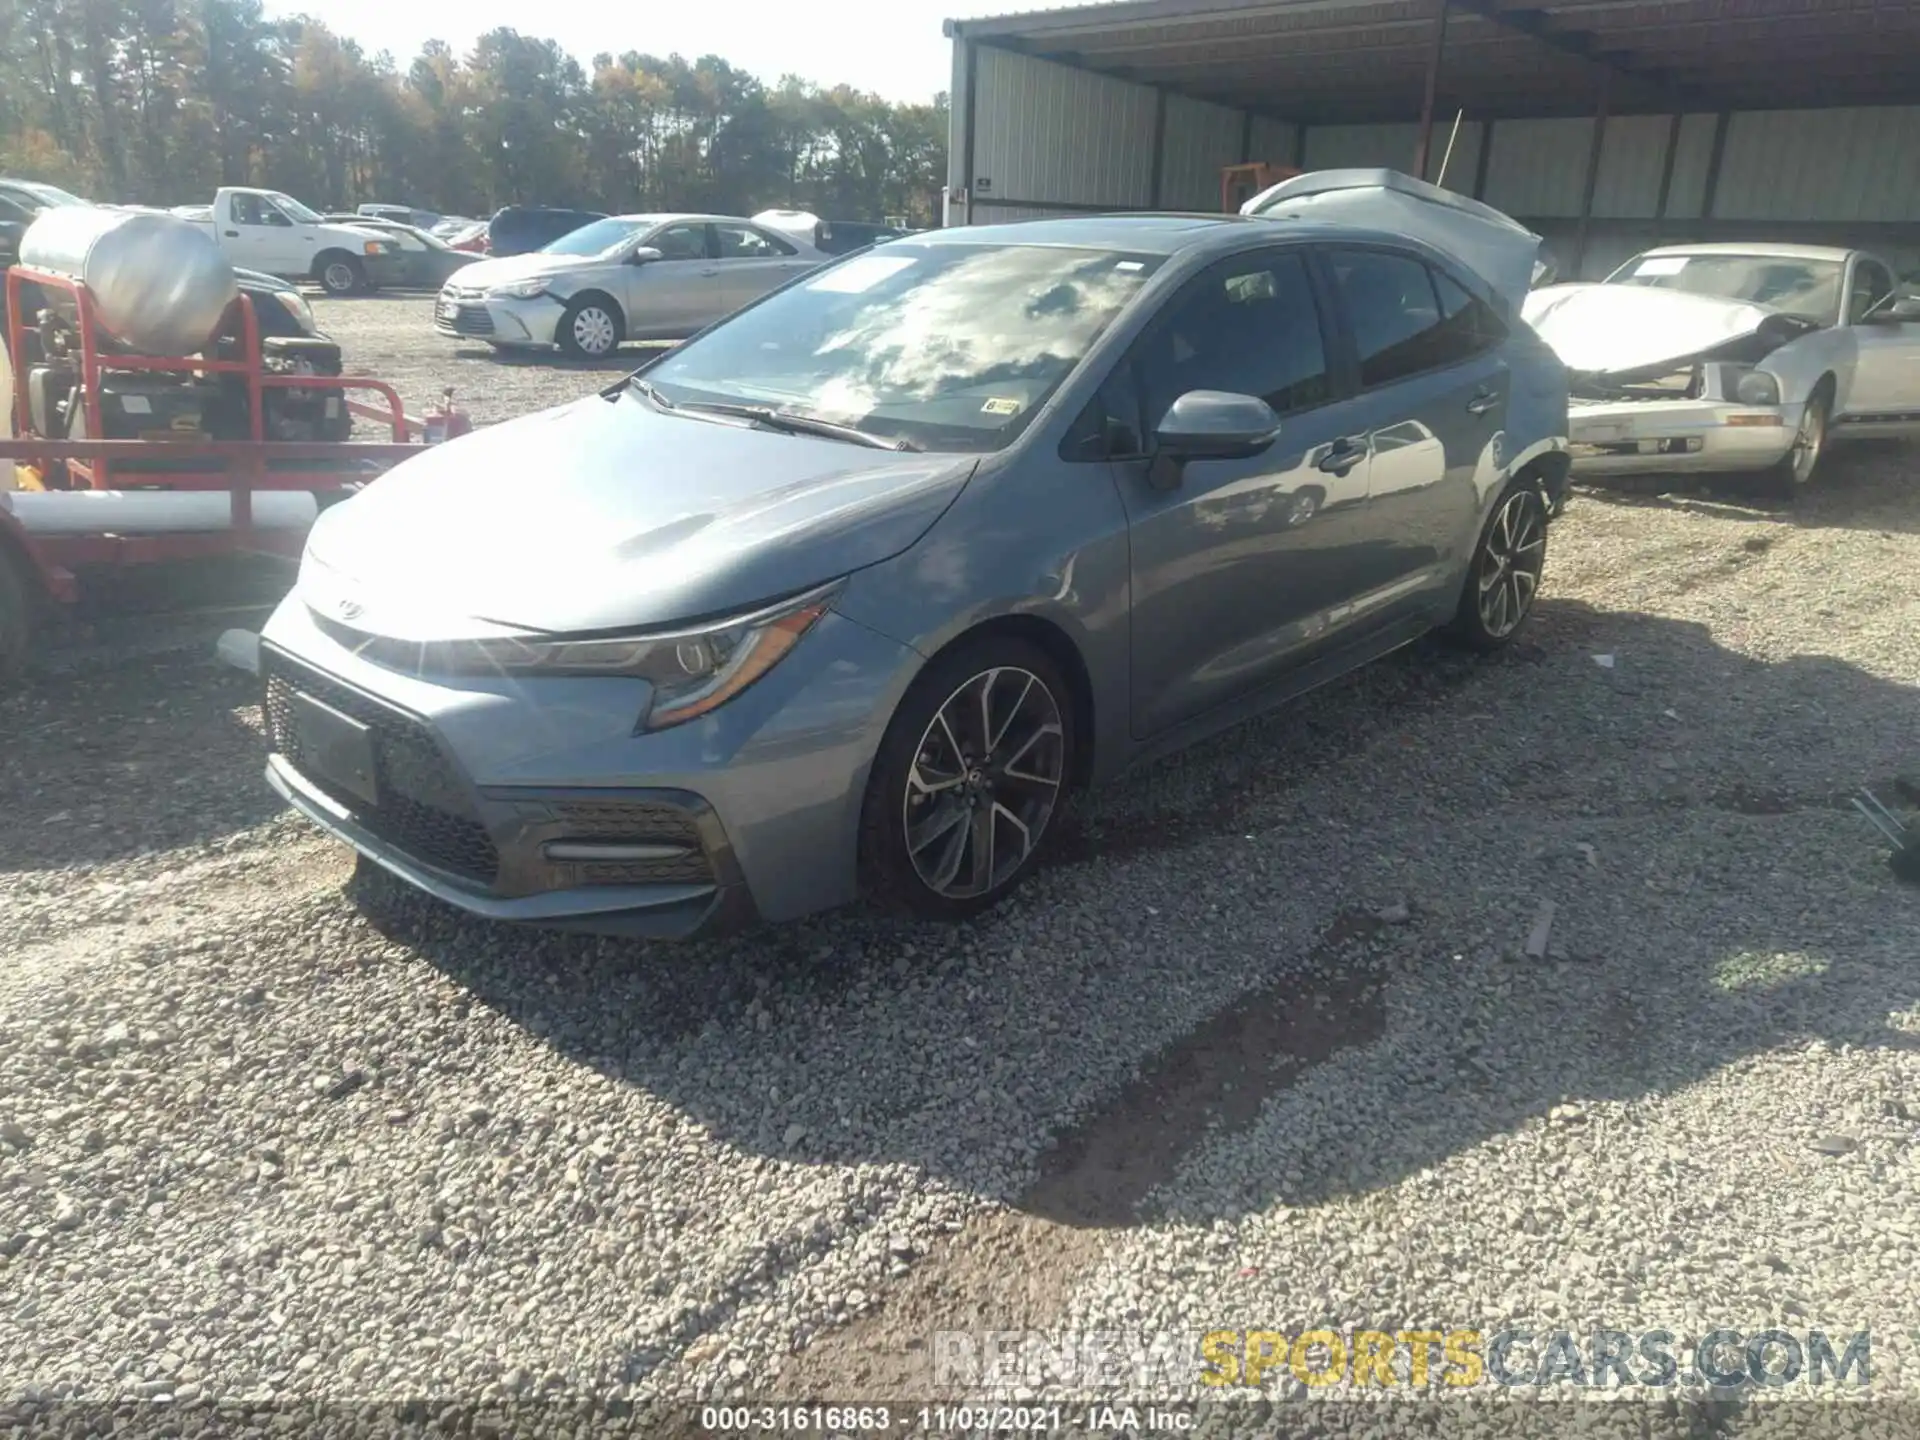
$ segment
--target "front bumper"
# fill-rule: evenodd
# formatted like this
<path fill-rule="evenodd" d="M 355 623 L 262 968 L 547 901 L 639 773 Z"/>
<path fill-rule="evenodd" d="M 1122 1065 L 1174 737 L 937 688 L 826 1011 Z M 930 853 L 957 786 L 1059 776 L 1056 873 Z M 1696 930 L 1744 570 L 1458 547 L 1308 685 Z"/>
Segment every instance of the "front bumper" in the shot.
<path fill-rule="evenodd" d="M 544 295 L 528 299 L 490 299 L 443 290 L 435 302 L 435 330 L 442 336 L 455 339 L 479 339 L 495 345 L 521 347 L 552 347 L 565 306 L 551 296 Z"/>
<path fill-rule="evenodd" d="M 405 253 L 398 250 L 381 254 L 361 256 L 362 267 L 369 283 L 377 287 L 399 287 L 406 284 L 411 272 L 411 266 Z"/>
<path fill-rule="evenodd" d="M 290 596 L 263 631 L 259 653 L 270 747 L 266 778 L 276 791 L 317 824 L 402 880 L 472 914 L 491 919 L 664 939 L 721 933 L 847 902 L 855 895 L 859 806 L 869 766 L 897 697 L 918 663 L 912 651 L 836 614 L 828 614 L 785 661 L 734 701 L 700 721 L 658 733 L 633 733 L 646 696 L 644 682 L 602 678 L 481 679 L 452 685 L 383 668 L 351 652 Z M 370 798 L 303 741 L 298 695 L 366 727 L 376 781 Z"/>
<path fill-rule="evenodd" d="M 1585 476 L 1756 471 L 1775 465 L 1790 451 L 1801 417 L 1802 405 L 1751 406 L 1707 400 L 1652 400 L 1648 401 L 1574 402 L 1569 411 L 1569 435 L 1573 474 Z"/>

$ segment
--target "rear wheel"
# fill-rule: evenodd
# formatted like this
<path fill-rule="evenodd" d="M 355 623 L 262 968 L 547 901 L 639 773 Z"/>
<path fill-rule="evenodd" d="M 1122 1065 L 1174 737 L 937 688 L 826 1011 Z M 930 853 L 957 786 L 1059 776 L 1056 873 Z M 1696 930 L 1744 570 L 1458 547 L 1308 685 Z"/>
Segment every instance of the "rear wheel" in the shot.
<path fill-rule="evenodd" d="M 864 803 L 860 843 L 863 885 L 872 899 L 889 909 L 926 919 L 959 920 L 993 906 L 1032 871 L 1065 796 L 1076 743 L 1070 690 L 1051 658 L 1035 645 L 1015 638 L 988 637 L 942 656 L 916 681 L 896 713 L 874 763 Z"/>
<path fill-rule="evenodd" d="M 1450 632 L 1463 645 L 1482 652 L 1496 651 L 1511 643 L 1532 612 L 1544 571 L 1548 514 L 1539 484 L 1524 478 L 1511 484 L 1495 507 L 1477 544 Z"/>

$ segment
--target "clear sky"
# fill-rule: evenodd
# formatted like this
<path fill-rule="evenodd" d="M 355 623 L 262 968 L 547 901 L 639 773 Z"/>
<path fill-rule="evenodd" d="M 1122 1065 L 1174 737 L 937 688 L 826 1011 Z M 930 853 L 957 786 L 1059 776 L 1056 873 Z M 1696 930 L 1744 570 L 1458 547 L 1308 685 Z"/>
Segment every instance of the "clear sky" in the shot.
<path fill-rule="evenodd" d="M 482 0 L 265 0 L 269 15 L 309 14 L 360 43 L 368 55 L 390 49 L 403 66 L 427 39 L 441 38 L 463 55 L 481 33 L 504 26 L 558 42 L 585 65 L 598 52 L 680 53 L 690 59 L 711 52 L 770 82 L 789 72 L 823 85 L 846 83 L 893 100 L 923 102 L 950 86 L 951 44 L 942 37 L 941 20 L 1051 7 L 1049 0 L 827 0 L 824 4 L 793 0 L 591 0 Z"/>

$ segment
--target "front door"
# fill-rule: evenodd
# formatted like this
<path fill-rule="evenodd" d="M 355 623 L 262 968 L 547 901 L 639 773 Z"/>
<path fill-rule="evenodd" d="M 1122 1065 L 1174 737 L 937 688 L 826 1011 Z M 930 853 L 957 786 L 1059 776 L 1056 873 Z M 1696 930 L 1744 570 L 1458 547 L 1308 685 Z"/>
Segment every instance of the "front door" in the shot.
<path fill-rule="evenodd" d="M 1149 738 L 1279 679 L 1287 670 L 1351 633 L 1343 611 L 1358 556 L 1373 541 L 1367 513 L 1369 455 L 1365 403 L 1338 394 L 1316 291 L 1302 247 L 1274 247 L 1220 261 L 1187 285 L 1152 323 L 1125 361 L 1139 409 L 1138 427 L 1148 435 L 1178 396 L 1196 390 L 1221 390 L 1263 397 L 1283 419 L 1279 440 L 1264 454 L 1250 459 L 1190 461 L 1176 489 L 1153 489 L 1146 459 L 1118 462 L 1115 470 L 1130 521 L 1132 580 L 1132 721 L 1135 735 Z"/>
<path fill-rule="evenodd" d="M 671 338 L 683 336 L 701 328 L 721 310 L 720 271 L 711 246 L 710 226 L 700 220 L 672 223 L 642 242 L 644 246 L 660 250 L 662 259 L 627 265 L 625 303 L 628 333 L 631 338 Z"/>
<path fill-rule="evenodd" d="M 225 245 L 238 244 L 239 249 L 228 252 L 233 263 L 275 275 L 303 275 L 310 271 L 315 250 L 310 237 L 305 247 L 301 244 L 299 232 L 290 218 L 276 205 L 262 196 L 241 193 L 231 196 L 232 225 L 226 228 Z"/>
<path fill-rule="evenodd" d="M 1920 323 L 1898 323 L 1870 318 L 1876 310 L 1884 313 L 1896 292 L 1891 272 L 1877 260 L 1863 256 L 1856 260 L 1848 289 L 1847 322 L 1857 345 L 1854 373 L 1845 398 L 1847 423 L 1842 433 L 1870 433 L 1884 435 L 1920 432 Z"/>
<path fill-rule="evenodd" d="M 1461 282 L 1413 254 L 1388 247 L 1340 246 L 1323 252 L 1330 283 L 1351 344 L 1359 391 L 1372 402 L 1370 498 L 1382 543 L 1366 551 L 1359 604 L 1367 612 L 1388 618 L 1439 605 L 1439 589 L 1452 586 L 1476 534 L 1483 490 L 1504 467 L 1503 445 L 1510 376 L 1499 348 L 1505 329 L 1497 314 Z"/>

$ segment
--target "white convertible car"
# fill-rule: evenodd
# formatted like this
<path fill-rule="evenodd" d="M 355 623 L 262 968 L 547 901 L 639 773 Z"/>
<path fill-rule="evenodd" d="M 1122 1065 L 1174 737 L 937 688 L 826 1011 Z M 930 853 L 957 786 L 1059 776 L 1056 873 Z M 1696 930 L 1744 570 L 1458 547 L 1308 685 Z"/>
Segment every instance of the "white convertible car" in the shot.
<path fill-rule="evenodd" d="M 1545 286 L 1529 294 L 1522 313 L 1570 371 L 1570 438 L 1576 475 L 1768 471 L 1795 487 L 1811 482 L 1830 439 L 1920 435 L 1920 299 L 1899 295 L 1891 266 L 1869 253 L 1848 249 L 1760 243 L 1670 246 L 1639 254 L 1603 282 Z"/>

